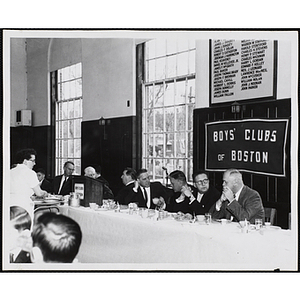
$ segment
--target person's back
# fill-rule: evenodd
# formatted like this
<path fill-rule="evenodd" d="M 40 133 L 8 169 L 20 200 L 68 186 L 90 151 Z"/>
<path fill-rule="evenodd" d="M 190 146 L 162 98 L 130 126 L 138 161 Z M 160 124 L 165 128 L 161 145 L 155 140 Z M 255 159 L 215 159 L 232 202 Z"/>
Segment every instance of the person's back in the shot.
<path fill-rule="evenodd" d="M 52 213 L 43 213 L 38 219 L 33 228 L 32 237 L 33 244 L 32 255 L 32 262 L 59 263 L 72 263 L 78 253 L 82 238 L 82 234 L 79 224 L 72 219 L 64 215 Z"/>

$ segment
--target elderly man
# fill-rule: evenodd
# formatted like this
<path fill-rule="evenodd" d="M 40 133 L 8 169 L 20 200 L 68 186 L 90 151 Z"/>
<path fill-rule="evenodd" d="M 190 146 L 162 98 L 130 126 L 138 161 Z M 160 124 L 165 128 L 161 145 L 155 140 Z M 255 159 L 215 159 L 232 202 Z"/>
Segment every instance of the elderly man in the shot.
<path fill-rule="evenodd" d="M 243 184 L 242 174 L 238 170 L 234 169 L 229 169 L 224 172 L 223 177 L 223 192 L 220 198 L 216 203 L 210 210 L 212 217 L 218 219 L 225 218 L 229 219 L 232 218 L 236 221 L 242 221 L 246 219 L 251 223 L 255 223 L 255 219 L 260 219 L 264 220 L 264 210 L 261 198 L 258 192 Z"/>
<path fill-rule="evenodd" d="M 168 204 L 166 209 L 170 212 L 178 212 L 194 214 L 193 207 L 189 204 L 192 204 L 195 200 L 196 189 L 192 186 L 187 184 L 186 176 L 183 172 L 179 170 L 175 170 L 169 174 L 170 181 L 174 192 L 170 199 L 170 203 Z"/>
<path fill-rule="evenodd" d="M 209 211 L 211 207 L 215 204 L 218 199 L 220 198 L 221 194 L 214 186 L 210 184 L 208 171 L 207 172 L 203 170 L 197 170 L 193 175 L 193 180 L 195 185 L 197 189 L 196 193 L 193 194 L 195 198 L 189 205 L 191 206 L 193 212 L 197 215 L 203 215 Z"/>
<path fill-rule="evenodd" d="M 57 176 L 53 179 L 53 193 L 57 195 L 66 195 L 71 194 L 69 193 L 73 191 L 72 182 L 72 175 L 75 169 L 74 163 L 71 161 L 66 161 L 63 168 L 65 172 L 61 175 Z"/>
<path fill-rule="evenodd" d="M 159 182 L 150 182 L 148 171 L 145 169 L 141 169 L 137 171 L 137 181 L 135 182 L 135 186 L 133 189 L 134 193 L 135 191 L 135 195 L 131 202 L 137 202 L 139 207 L 145 207 L 153 209 L 157 207 L 160 208 L 165 208 L 167 202 L 169 197 L 168 189 Z"/>
<path fill-rule="evenodd" d="M 101 176 L 98 175 L 100 174 L 96 172 L 96 169 L 91 166 L 89 166 L 84 169 L 84 176 L 86 176 L 94 179 L 102 183 L 103 185 L 103 199 L 114 199 L 114 195 L 109 186 L 108 182 Z"/>

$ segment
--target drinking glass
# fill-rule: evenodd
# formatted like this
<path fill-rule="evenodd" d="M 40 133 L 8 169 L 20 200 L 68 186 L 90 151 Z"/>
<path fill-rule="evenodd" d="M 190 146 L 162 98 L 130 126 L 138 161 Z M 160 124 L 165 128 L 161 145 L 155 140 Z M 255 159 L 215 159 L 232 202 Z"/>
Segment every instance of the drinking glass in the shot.
<path fill-rule="evenodd" d="M 256 230 L 260 230 L 262 226 L 262 219 L 255 219 L 255 226 Z"/>
<path fill-rule="evenodd" d="M 207 225 L 209 225 L 211 222 L 211 213 L 205 213 L 205 220 Z"/>

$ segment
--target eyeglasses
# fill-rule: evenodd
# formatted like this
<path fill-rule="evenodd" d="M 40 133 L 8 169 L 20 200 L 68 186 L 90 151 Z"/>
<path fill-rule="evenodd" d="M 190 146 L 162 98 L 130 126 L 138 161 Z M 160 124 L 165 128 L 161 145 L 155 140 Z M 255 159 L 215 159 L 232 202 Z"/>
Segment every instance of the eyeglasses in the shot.
<path fill-rule="evenodd" d="M 199 180 L 194 183 L 198 184 L 202 184 L 203 185 L 208 184 L 209 180 L 210 179 L 205 179 L 203 180 Z"/>

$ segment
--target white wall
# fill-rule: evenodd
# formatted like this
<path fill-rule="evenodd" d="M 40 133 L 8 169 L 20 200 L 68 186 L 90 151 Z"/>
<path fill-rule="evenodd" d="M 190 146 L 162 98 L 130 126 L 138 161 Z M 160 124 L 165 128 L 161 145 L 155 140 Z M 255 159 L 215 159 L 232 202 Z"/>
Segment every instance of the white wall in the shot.
<path fill-rule="evenodd" d="M 31 109 L 33 113 L 33 126 L 50 125 L 49 105 L 50 101 L 49 82 L 49 72 L 82 61 L 83 81 L 83 121 L 94 120 L 102 117 L 109 118 L 135 115 L 136 108 L 135 103 L 135 45 L 141 39 L 126 38 L 34 38 L 26 39 L 12 39 L 11 57 L 11 126 L 14 126 L 16 110 L 25 109 Z M 217 38 L 217 35 L 201 38 L 198 32 L 196 39 L 196 108 L 209 107 L 209 38 Z M 277 99 L 291 98 L 291 46 L 290 42 L 279 38 L 278 47 L 278 72 Z M 26 58 L 25 41 L 27 45 L 27 60 Z M 129 100 L 130 106 L 126 106 Z"/>
<path fill-rule="evenodd" d="M 11 55 L 10 77 L 11 87 L 11 99 L 10 122 L 10 126 L 15 126 L 16 116 L 16 110 L 27 109 L 27 84 L 26 51 L 26 38 L 12 38 L 11 41 L 10 55 Z"/>

